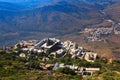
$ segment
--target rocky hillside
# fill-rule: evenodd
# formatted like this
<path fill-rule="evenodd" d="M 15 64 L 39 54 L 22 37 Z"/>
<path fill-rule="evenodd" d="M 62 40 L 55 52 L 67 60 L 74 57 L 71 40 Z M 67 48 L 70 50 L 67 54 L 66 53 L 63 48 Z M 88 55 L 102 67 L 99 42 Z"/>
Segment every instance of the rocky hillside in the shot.
<path fill-rule="evenodd" d="M 119 18 L 120 20 L 120 15 L 119 17 L 120 13 L 120 3 L 116 3 L 118 4 L 115 4 L 111 6 L 106 9 L 105 10 L 105 11 L 109 17 L 117 22 L 120 22 Z"/>

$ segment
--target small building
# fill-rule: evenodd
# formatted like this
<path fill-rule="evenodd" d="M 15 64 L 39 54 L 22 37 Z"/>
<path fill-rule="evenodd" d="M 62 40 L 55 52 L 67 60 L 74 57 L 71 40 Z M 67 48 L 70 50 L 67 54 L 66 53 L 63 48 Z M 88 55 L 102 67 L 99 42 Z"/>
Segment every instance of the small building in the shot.
<path fill-rule="evenodd" d="M 54 58 L 59 58 L 65 55 L 66 52 L 62 49 L 58 50 L 56 52 L 52 52 L 50 55 L 50 56 L 54 56 Z"/>
<path fill-rule="evenodd" d="M 84 68 L 82 74 L 84 76 L 92 76 L 93 72 L 100 71 L 100 68 Z"/>
<path fill-rule="evenodd" d="M 22 48 L 21 51 L 28 51 L 30 49 L 28 48 Z"/>
<path fill-rule="evenodd" d="M 73 70 L 78 70 L 78 66 L 72 65 L 70 65 L 69 68 Z"/>
<path fill-rule="evenodd" d="M 64 68 L 66 66 L 64 65 L 66 64 L 63 63 L 59 64 L 60 69 L 61 68 Z"/>
<path fill-rule="evenodd" d="M 94 71 L 95 72 L 96 71 L 100 71 L 100 68 L 85 68 L 86 71 Z"/>
<path fill-rule="evenodd" d="M 94 62 L 94 59 L 95 61 L 97 57 L 97 53 L 89 52 L 85 52 L 84 59 L 89 62 Z"/>
<path fill-rule="evenodd" d="M 85 71 L 81 74 L 84 76 L 92 76 L 92 72 L 89 72 Z"/>
<path fill-rule="evenodd" d="M 25 58 L 27 56 L 23 53 L 22 53 L 18 56 Z"/>
<path fill-rule="evenodd" d="M 60 66 L 59 63 L 55 63 L 53 70 L 57 70 L 59 67 Z"/>

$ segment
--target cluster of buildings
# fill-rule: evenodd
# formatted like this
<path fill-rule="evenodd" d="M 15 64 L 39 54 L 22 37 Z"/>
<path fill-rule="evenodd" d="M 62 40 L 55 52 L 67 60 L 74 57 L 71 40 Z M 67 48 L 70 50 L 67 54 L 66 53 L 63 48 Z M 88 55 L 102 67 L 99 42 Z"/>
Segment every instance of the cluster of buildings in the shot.
<path fill-rule="evenodd" d="M 43 69 L 44 67 L 44 69 L 53 70 L 55 71 L 60 68 L 64 68 L 67 67 L 75 71 L 76 73 L 81 74 L 84 76 L 92 76 L 94 72 L 100 71 L 100 68 L 93 68 L 81 67 L 74 65 L 67 65 L 63 63 L 57 63 L 53 64 L 48 64 L 44 65 Z"/>
<path fill-rule="evenodd" d="M 16 47 L 14 48 L 18 48 L 19 47 L 21 51 L 29 53 L 33 53 L 36 54 L 34 53 L 43 54 L 47 54 L 48 56 L 49 57 L 58 58 L 66 56 L 68 54 L 72 55 L 71 56 L 71 58 L 78 58 L 83 59 L 90 62 L 94 62 L 94 59 L 95 61 L 97 57 L 97 53 L 91 52 L 85 52 L 83 48 L 84 47 L 80 47 L 75 43 L 74 43 L 71 41 L 66 41 L 62 42 L 58 39 L 54 38 L 46 38 L 40 41 L 33 40 L 29 41 L 31 40 L 27 41 L 22 41 L 14 46 Z M 23 53 L 20 54 L 21 57 L 25 57 L 25 54 Z"/>
<path fill-rule="evenodd" d="M 119 33 L 120 35 L 120 23 L 116 24 L 115 23 L 114 34 L 118 35 Z"/>
<path fill-rule="evenodd" d="M 88 35 L 86 36 L 88 41 L 102 41 L 102 37 L 110 35 L 112 32 L 113 34 L 113 28 L 106 28 L 103 27 L 99 28 L 89 28 L 91 29 L 87 28 L 84 30 L 84 34 Z"/>
<path fill-rule="evenodd" d="M 58 70 L 56 69 L 67 67 L 73 70 L 77 73 L 82 74 L 84 76 L 92 76 L 94 72 L 99 71 L 100 71 L 100 68 L 89 68 L 83 67 L 79 67 L 75 65 L 65 65 L 64 63 L 58 64 L 60 63 L 56 63 L 53 68 L 53 70 Z"/>
<path fill-rule="evenodd" d="M 46 38 L 44 39 L 39 41 L 37 40 L 22 41 L 16 44 L 14 48 L 16 50 L 20 50 L 20 52 L 19 56 L 21 57 L 25 57 L 26 59 L 32 54 L 43 54 L 43 57 L 44 60 L 47 61 L 51 58 L 49 57 L 58 58 L 63 57 L 67 55 L 67 54 L 71 55 L 71 58 L 78 58 L 83 59 L 89 62 L 94 62 L 96 59 L 98 55 L 97 54 L 97 53 L 92 52 L 88 52 L 84 50 L 84 48 L 79 46 L 75 43 L 71 41 L 67 40 L 68 41 L 60 41 L 59 39 L 53 38 Z M 58 63 L 52 64 L 46 63 L 48 64 L 44 63 L 40 63 L 40 68 L 44 69 L 44 70 L 48 69 L 46 70 L 52 70 L 54 71 L 60 68 L 68 67 L 69 68 L 75 71 L 76 73 L 81 74 L 84 76 L 92 76 L 93 73 L 97 71 L 100 71 L 100 68 L 91 68 L 81 67 L 74 65 L 68 65 L 64 64 L 64 62 L 62 63 Z M 44 56 L 46 53 L 47 55 L 47 57 Z M 27 65 L 29 62 L 26 63 L 26 64 Z"/>
<path fill-rule="evenodd" d="M 120 34 L 120 23 L 117 23 L 111 20 L 106 20 L 106 21 L 111 23 L 111 26 L 106 27 L 102 26 L 101 26 L 97 28 L 85 28 L 83 32 L 80 32 L 84 34 L 88 41 L 92 41 L 92 42 L 96 41 L 100 41 L 104 40 L 105 35 L 106 36 L 109 36 L 111 34 L 115 34 L 116 35 Z"/>

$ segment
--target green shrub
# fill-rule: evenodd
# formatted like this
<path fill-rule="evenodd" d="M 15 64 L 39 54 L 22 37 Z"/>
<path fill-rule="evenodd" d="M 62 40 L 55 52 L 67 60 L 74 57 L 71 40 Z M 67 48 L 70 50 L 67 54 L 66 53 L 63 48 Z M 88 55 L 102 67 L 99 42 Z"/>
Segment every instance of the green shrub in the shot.
<path fill-rule="evenodd" d="M 60 73 L 71 75 L 76 75 L 75 71 L 67 67 L 63 67 L 65 68 L 61 68 L 57 69 L 57 72 Z"/>
<path fill-rule="evenodd" d="M 74 79 L 77 80 L 82 80 L 82 75 L 78 75 L 74 76 Z"/>

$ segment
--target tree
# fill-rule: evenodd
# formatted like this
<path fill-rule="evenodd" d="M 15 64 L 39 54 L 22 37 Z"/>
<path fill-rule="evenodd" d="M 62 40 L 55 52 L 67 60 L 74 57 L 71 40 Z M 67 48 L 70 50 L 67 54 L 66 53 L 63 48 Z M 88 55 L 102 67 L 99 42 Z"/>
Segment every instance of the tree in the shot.
<path fill-rule="evenodd" d="M 57 72 L 60 73 L 71 75 L 76 75 L 75 71 L 67 67 L 63 67 L 65 68 L 61 68 L 57 69 Z"/>

